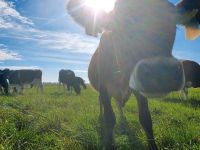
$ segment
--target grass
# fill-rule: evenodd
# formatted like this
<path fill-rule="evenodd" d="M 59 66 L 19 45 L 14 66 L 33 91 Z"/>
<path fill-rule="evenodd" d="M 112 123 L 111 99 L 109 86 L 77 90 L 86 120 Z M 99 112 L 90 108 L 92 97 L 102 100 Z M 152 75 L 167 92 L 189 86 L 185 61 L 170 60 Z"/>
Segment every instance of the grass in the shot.
<path fill-rule="evenodd" d="M 44 94 L 37 93 L 36 90 L 27 89 L 23 95 L 0 96 L 0 149 L 15 149 L 20 150 L 35 149 L 42 150 L 47 149 L 86 150 L 100 149 L 100 139 L 99 134 L 100 128 L 100 124 L 98 120 L 99 109 L 98 100 L 98 93 L 96 92 L 90 87 L 82 91 L 81 96 L 77 96 L 74 94 L 64 93 L 62 87 L 60 90 L 57 85 L 45 85 L 45 89 Z M 161 99 L 149 99 L 149 105 L 152 116 L 154 133 L 158 146 L 164 150 L 172 149 L 177 150 L 200 150 L 200 89 L 189 89 L 189 100 L 181 100 L 178 93 L 172 93 L 166 97 Z M 119 118 L 119 114 L 114 99 L 112 103 L 117 119 L 117 123 L 114 130 L 114 134 L 116 147 L 120 150 L 127 150 L 131 149 L 140 150 L 147 149 L 147 144 L 145 134 L 138 121 L 138 110 L 136 101 L 134 96 L 132 96 L 126 105 L 124 109 L 128 124 L 126 129 L 128 134 L 124 134 Z"/>

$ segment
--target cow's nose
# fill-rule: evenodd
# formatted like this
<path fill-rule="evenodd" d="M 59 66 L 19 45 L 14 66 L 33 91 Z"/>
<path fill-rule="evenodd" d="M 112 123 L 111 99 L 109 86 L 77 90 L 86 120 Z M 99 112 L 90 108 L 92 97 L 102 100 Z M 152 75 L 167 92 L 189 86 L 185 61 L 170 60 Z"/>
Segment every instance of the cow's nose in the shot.
<path fill-rule="evenodd" d="M 182 88 L 184 79 L 183 73 L 183 69 L 181 63 L 176 59 L 172 57 L 154 57 L 156 58 L 144 59 L 138 62 L 133 70 L 132 74 L 130 76 L 129 85 L 131 89 L 134 89 L 142 93 L 146 96 L 150 96 L 154 97 L 161 96 L 167 94 L 172 91 L 180 90 Z"/>

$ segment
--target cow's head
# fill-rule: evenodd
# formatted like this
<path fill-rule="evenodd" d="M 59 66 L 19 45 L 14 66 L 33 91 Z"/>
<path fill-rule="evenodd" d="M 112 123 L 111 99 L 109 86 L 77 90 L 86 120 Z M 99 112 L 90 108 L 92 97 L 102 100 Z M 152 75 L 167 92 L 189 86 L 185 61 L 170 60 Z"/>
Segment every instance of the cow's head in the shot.
<path fill-rule="evenodd" d="M 155 57 L 157 58 L 144 59 L 138 62 L 131 75 L 129 84 L 131 88 L 138 91 L 145 96 L 155 97 L 160 96 L 167 94 L 172 91 L 176 91 L 182 89 L 185 81 L 183 69 L 182 64 L 180 61 L 172 57 Z"/>
<path fill-rule="evenodd" d="M 73 85 L 73 87 L 77 95 L 80 95 L 81 91 L 80 85 L 76 83 Z"/>
<path fill-rule="evenodd" d="M 149 33 L 161 39 L 168 39 L 163 41 L 169 42 L 168 46 L 172 45 L 170 48 L 166 48 L 166 51 L 171 50 L 173 43 L 173 39 L 175 36 L 175 31 L 171 31 L 176 28 L 176 24 L 182 24 L 186 26 L 190 26 L 194 24 L 195 19 L 195 25 L 200 25 L 199 16 L 200 9 L 199 0 L 192 1 L 199 5 L 191 5 L 191 7 L 187 8 L 192 2 L 189 0 L 181 0 L 184 2 L 181 6 L 177 5 L 177 8 L 167 0 L 155 0 L 151 2 L 145 0 L 138 3 L 135 3 L 135 5 L 129 5 L 134 3 L 134 0 L 129 0 L 125 1 L 121 0 L 117 0 L 114 9 L 111 13 L 102 13 L 95 15 L 95 13 L 82 3 L 85 0 L 70 0 L 67 7 L 69 14 L 73 17 L 75 21 L 82 25 L 86 30 L 87 34 L 95 36 L 100 32 L 104 30 L 108 31 L 112 31 L 115 35 L 117 41 L 115 41 L 115 47 L 119 48 L 121 52 L 125 49 L 122 48 L 126 47 L 126 43 L 130 44 L 132 46 L 133 43 L 132 38 L 137 38 L 136 34 L 141 35 L 144 33 L 147 34 L 141 38 L 142 40 Z M 163 95 L 168 93 L 168 92 L 181 89 L 184 81 L 183 69 L 181 63 L 176 59 L 171 56 L 169 58 L 169 54 L 165 57 L 157 57 L 151 59 L 148 51 L 146 55 L 140 51 L 138 55 L 143 55 L 140 60 L 137 64 L 131 75 L 130 82 L 130 86 L 134 89 L 139 91 L 145 95 Z M 144 43 L 140 43 L 140 37 L 140 36 L 138 36 L 138 39 L 134 40 L 140 46 Z M 161 19 L 162 20 L 156 20 L 158 13 Z M 129 33 L 131 34 L 130 38 L 125 39 Z M 148 42 L 153 43 L 151 41 L 151 37 L 148 37 Z M 171 30 L 164 30 L 164 28 L 170 28 L 174 28 Z M 137 27 L 135 30 L 132 30 L 132 26 Z M 154 28 L 154 25 L 158 25 L 158 28 Z M 156 29 L 158 29 L 159 32 L 157 33 Z M 119 37 L 123 37 L 122 40 Z M 122 43 L 122 44 L 118 41 L 122 41 Z M 131 42 L 123 42 L 125 41 L 129 41 Z M 131 47 L 129 50 L 133 50 Z M 148 58 L 150 59 L 142 59 L 144 58 Z M 133 63 L 133 67 L 136 65 Z M 165 36 L 162 37 L 163 33 Z M 141 2 L 143 4 L 140 6 Z M 174 17 L 177 15 L 179 17 Z M 158 52 L 155 50 L 156 54 Z M 128 55 L 132 53 L 127 53 Z"/>

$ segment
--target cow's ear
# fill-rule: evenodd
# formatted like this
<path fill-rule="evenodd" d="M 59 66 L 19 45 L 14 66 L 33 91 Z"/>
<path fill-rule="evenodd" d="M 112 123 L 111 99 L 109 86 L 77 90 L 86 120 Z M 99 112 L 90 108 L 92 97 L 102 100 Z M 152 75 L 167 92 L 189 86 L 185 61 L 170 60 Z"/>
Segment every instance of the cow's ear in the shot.
<path fill-rule="evenodd" d="M 193 40 L 200 36 L 200 27 L 199 29 L 200 21 L 200 0 L 192 0 L 194 1 L 188 0 L 182 0 L 176 5 L 179 11 L 181 17 L 180 18 L 180 23 L 184 25 L 185 27 L 185 34 L 187 39 Z"/>
<path fill-rule="evenodd" d="M 95 12 L 95 11 L 86 5 L 84 0 L 70 0 L 67 5 L 67 10 L 69 14 L 70 14 L 75 21 L 85 28 L 86 35 L 87 34 L 93 36 L 97 36 L 99 32 L 100 33 L 101 33 L 105 25 L 105 21 L 107 17 L 108 14 L 107 13 L 103 11 L 96 13 Z"/>
<path fill-rule="evenodd" d="M 200 29 L 196 28 L 188 27 L 190 26 L 185 26 L 185 35 L 187 39 L 192 40 L 196 39 L 199 35 L 200 37 Z"/>

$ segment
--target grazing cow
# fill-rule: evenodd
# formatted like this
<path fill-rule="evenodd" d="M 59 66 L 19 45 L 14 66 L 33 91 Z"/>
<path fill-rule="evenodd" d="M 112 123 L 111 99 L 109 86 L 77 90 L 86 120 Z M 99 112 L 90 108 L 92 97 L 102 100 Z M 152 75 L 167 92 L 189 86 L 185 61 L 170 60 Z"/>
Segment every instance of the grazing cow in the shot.
<path fill-rule="evenodd" d="M 85 4 L 83 0 L 70 0 L 67 9 L 71 16 L 80 24 L 85 27 L 86 33 L 90 35 L 95 36 L 104 30 L 105 32 L 102 34 L 99 45 L 91 60 L 88 71 L 88 75 L 92 86 L 99 92 L 100 108 L 100 115 L 103 111 L 103 135 L 102 141 L 103 149 L 114 149 L 113 129 L 116 121 L 114 113 L 111 104 L 111 97 L 114 97 L 121 106 L 129 99 L 132 90 L 136 97 L 139 109 L 139 119 L 148 139 L 149 149 L 156 150 L 157 146 L 154 139 L 151 116 L 148 107 L 147 96 L 161 96 L 173 91 L 179 90 L 183 87 L 184 75 L 182 66 L 180 62 L 172 56 L 172 49 L 174 42 L 176 31 L 176 24 L 180 23 L 189 25 L 197 15 L 197 10 L 190 9 L 185 13 L 184 9 L 185 5 L 179 6 L 179 9 L 166 0 L 146 0 L 142 1 L 132 0 L 117 0 L 113 11 L 109 13 L 101 12 L 96 13 L 95 11 L 84 5 Z M 199 25 L 200 18 L 198 22 Z"/>
<path fill-rule="evenodd" d="M 81 85 L 77 84 L 75 76 L 75 73 L 71 70 L 65 70 L 63 69 L 59 71 L 59 80 L 58 78 L 59 82 L 59 87 L 62 83 L 64 87 L 67 86 L 67 90 L 70 91 L 72 91 L 72 87 L 76 93 L 77 94 L 79 95 L 81 91 L 80 86 Z"/>
<path fill-rule="evenodd" d="M 21 90 L 21 92 L 23 91 L 24 87 L 24 85 L 30 85 L 32 89 L 33 85 L 34 86 L 37 88 L 37 92 L 39 89 L 42 93 L 43 89 L 42 78 L 42 71 L 37 69 L 31 70 L 33 69 L 24 69 L 20 70 L 10 70 L 9 76 L 9 80 L 11 87 L 14 87 L 17 91 Z"/>
<path fill-rule="evenodd" d="M 1 92 L 4 92 L 7 96 L 9 92 L 8 93 L 9 89 L 9 80 L 8 82 L 9 69 L 3 69 L 5 70 L 0 70 L 0 84 Z"/>
<path fill-rule="evenodd" d="M 184 71 L 185 77 L 185 85 L 183 89 L 183 91 L 186 97 L 188 96 L 188 88 L 191 87 L 197 88 L 200 87 L 200 65 L 197 63 L 193 61 L 189 60 L 183 60 L 182 63 Z"/>
<path fill-rule="evenodd" d="M 84 80 L 80 77 L 75 76 L 77 77 L 75 77 L 76 82 L 80 85 L 85 89 L 87 88 Z"/>

